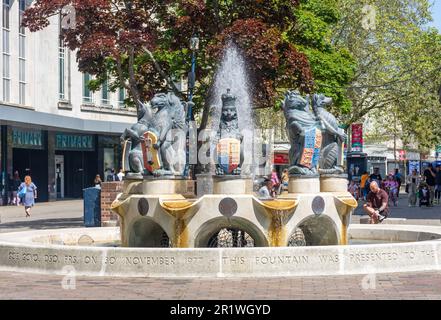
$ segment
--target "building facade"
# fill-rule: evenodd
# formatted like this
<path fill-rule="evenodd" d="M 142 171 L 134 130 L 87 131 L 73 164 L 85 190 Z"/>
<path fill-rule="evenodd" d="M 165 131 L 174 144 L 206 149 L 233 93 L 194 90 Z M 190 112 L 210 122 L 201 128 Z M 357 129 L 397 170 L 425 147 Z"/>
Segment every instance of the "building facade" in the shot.
<path fill-rule="evenodd" d="M 58 17 L 51 18 L 49 27 L 34 34 L 19 26 L 28 0 L 2 0 L 2 13 L 0 23 L 2 27 L 2 62 L 0 66 L 1 81 L 0 90 L 0 184 L 3 188 L 1 196 L 6 197 L 8 185 L 8 177 L 18 170 L 21 180 L 29 173 L 38 188 L 38 201 L 49 201 L 66 198 L 81 198 L 83 188 L 92 186 L 95 175 L 99 173 L 103 179 L 106 168 L 120 168 L 121 150 L 119 138 L 124 129 L 136 121 L 136 110 L 125 108 L 124 101 L 126 92 L 121 89 L 111 93 L 105 84 L 98 92 L 91 92 L 86 86 L 91 77 L 78 71 L 75 53 L 66 48 L 59 38 L 61 23 Z"/>

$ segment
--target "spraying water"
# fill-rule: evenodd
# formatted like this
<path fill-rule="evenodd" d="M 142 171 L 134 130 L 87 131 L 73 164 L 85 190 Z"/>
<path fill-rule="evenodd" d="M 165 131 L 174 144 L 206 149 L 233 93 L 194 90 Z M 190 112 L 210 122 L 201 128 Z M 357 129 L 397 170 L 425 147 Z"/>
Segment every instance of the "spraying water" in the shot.
<path fill-rule="evenodd" d="M 212 107 L 211 112 L 211 126 L 214 136 L 219 127 L 222 105 L 222 94 L 225 94 L 229 88 L 232 94 L 237 97 L 236 104 L 237 108 L 239 129 L 244 136 L 244 154 L 249 156 L 253 154 L 253 144 L 252 139 L 254 131 L 254 126 L 252 106 L 248 88 L 248 79 L 244 60 L 235 46 L 230 43 L 227 47 L 224 53 L 223 58 L 215 77 L 214 88 L 214 94 L 210 103 Z M 242 168 L 242 173 L 248 175 L 253 174 L 252 165 L 253 158 L 245 158 L 245 162 Z"/>

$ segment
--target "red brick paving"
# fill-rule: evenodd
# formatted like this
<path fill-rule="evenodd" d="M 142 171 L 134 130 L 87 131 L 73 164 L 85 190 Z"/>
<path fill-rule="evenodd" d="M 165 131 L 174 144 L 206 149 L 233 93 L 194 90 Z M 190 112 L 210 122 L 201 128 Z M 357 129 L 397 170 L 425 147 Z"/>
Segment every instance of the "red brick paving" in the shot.
<path fill-rule="evenodd" d="M 305 299 L 320 300 L 353 299 L 357 300 L 376 299 L 441 299 L 441 272 L 400 273 L 376 275 L 376 288 L 366 290 L 362 288 L 363 275 L 345 276 L 309 277 L 242 279 L 176 279 L 138 278 L 80 277 L 76 279 L 76 290 L 66 290 L 61 287 L 62 276 L 0 272 L 0 299 L 133 299 L 150 299 L 195 300 L 201 299 L 216 300 L 288 300 Z"/>

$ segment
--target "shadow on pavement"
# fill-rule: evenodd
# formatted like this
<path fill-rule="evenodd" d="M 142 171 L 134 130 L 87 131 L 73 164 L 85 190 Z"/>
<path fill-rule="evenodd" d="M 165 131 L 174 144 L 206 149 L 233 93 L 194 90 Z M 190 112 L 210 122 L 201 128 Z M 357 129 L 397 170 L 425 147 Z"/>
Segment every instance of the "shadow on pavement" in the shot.
<path fill-rule="evenodd" d="M 58 219 L 43 219 L 39 220 L 19 221 L 12 222 L 6 223 L 0 223 L 0 230 L 5 229 L 9 229 L 12 233 L 16 229 L 21 229 L 25 228 L 38 230 L 41 229 L 67 228 L 84 227 L 84 223 L 83 218 L 62 218 Z"/>
<path fill-rule="evenodd" d="M 431 207 L 422 206 L 424 207 L 415 206 L 417 207 L 408 207 L 407 197 L 400 198 L 400 199 L 397 207 L 393 206 L 389 206 L 390 212 L 389 218 L 394 218 L 417 219 L 437 220 L 441 220 L 441 207 L 438 205 Z M 360 200 L 359 205 L 353 214 L 361 216 L 365 214 L 362 207 L 365 202 Z"/>

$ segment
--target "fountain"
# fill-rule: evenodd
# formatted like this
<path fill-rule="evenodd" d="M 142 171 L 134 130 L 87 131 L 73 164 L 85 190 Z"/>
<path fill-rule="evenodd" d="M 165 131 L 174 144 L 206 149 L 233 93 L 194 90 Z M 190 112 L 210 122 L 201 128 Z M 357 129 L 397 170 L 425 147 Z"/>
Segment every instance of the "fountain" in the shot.
<path fill-rule="evenodd" d="M 290 155 L 290 176 L 288 193 L 276 199 L 260 199 L 252 194 L 251 171 L 244 166 L 244 154 L 248 153 L 243 142 L 241 129 L 252 128 L 250 99 L 246 89 L 246 79 L 243 62 L 234 48 L 228 48 L 222 66 L 216 77 L 217 116 L 213 118 L 212 127 L 216 135 L 212 140 L 215 169 L 211 174 L 213 181 L 213 192 L 199 197 L 187 191 L 187 183 L 195 183 L 182 177 L 186 163 L 185 122 L 185 105 L 171 93 L 156 94 L 148 104 L 142 104 L 138 122 L 124 132 L 121 138 L 124 148 L 123 166 L 128 172 L 124 181 L 123 191 L 112 204 L 112 209 L 120 216 L 120 228 L 93 228 L 46 230 L 0 234 L 0 270 L 64 274 L 66 266 L 74 266 L 77 275 L 181 277 L 228 277 L 295 276 L 358 274 L 373 272 L 398 272 L 418 270 L 438 270 L 441 256 L 441 227 L 393 225 L 350 226 L 351 216 L 358 203 L 347 191 L 347 179 L 342 170 L 342 146 L 345 136 L 338 127 L 338 122 L 325 108 L 333 101 L 320 94 L 305 98 L 295 91 L 287 91 L 283 107 L 291 146 Z M 385 244 L 347 245 L 352 238 L 383 240 Z M 408 241 L 405 243 L 386 243 L 389 241 Z"/>
<path fill-rule="evenodd" d="M 194 195 L 185 195 L 177 182 L 182 180 L 168 176 L 173 173 L 173 163 L 166 161 L 170 147 L 166 146 L 166 141 L 175 141 L 165 133 L 183 118 L 183 106 L 171 95 L 156 95 L 147 106 L 143 106 L 144 114 L 135 126 L 139 129 L 136 136 L 129 131 L 123 135 L 122 140 L 127 139 L 126 145 L 138 146 L 130 151 L 129 163 L 132 173 L 127 175 L 123 190 L 111 207 L 121 218 L 121 241 L 123 247 L 150 247 L 160 243 L 165 233 L 173 247 L 184 248 L 209 247 L 212 238 L 229 231 L 231 239 L 248 235 L 256 247 L 285 247 L 296 242 L 295 237 L 301 237 L 307 245 L 346 245 L 350 217 L 357 203 L 346 189 L 347 177 L 342 175 L 341 164 L 338 155 L 345 137 L 339 130 L 337 120 L 324 109 L 332 101 L 322 95 L 313 95 L 313 106 L 297 92 L 288 91 L 283 107 L 291 144 L 289 193 L 278 199 L 262 200 L 254 197 L 251 173 L 243 174 L 244 153 L 243 129 L 252 128 L 250 116 L 251 105 L 246 86 L 246 74 L 243 62 L 235 48 L 228 48 L 216 78 L 216 97 L 220 97 L 221 107 L 212 122 L 215 135 L 211 142 L 215 171 L 212 175 L 213 183 L 213 192 L 194 200 Z M 185 152 L 185 144 L 180 144 L 180 148 Z"/>

